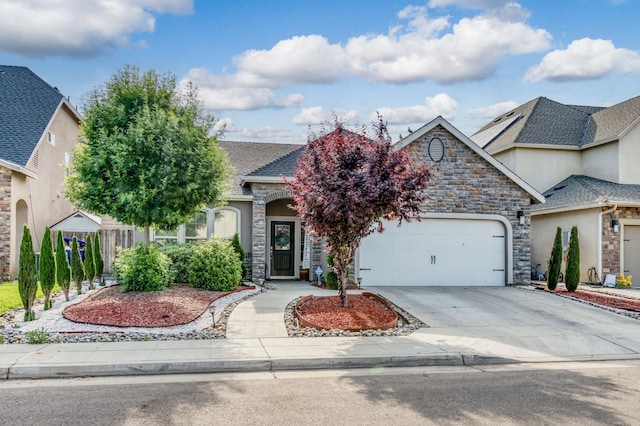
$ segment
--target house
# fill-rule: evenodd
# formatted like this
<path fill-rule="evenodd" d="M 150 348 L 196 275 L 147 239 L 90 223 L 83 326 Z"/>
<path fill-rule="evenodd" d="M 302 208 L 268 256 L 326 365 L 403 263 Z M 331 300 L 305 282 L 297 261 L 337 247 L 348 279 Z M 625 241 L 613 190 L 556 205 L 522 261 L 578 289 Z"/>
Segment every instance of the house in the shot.
<path fill-rule="evenodd" d="M 0 237 L 0 268 L 3 280 L 16 278 L 20 244 L 23 234 L 23 225 L 29 225 L 35 249 L 38 252 L 45 227 L 72 213 L 75 209 L 64 196 L 63 186 L 65 174 L 64 166 L 69 164 L 79 128 L 80 116 L 73 106 L 56 88 L 52 87 L 26 67 L 0 65 Z"/>
<path fill-rule="evenodd" d="M 530 282 L 530 223 L 524 219 L 534 204 L 544 202 L 544 196 L 479 147 L 444 119 L 439 117 L 396 143 L 395 149 L 406 149 L 431 166 L 436 176 L 426 191 L 427 199 L 422 220 L 405 223 L 400 227 L 389 225 L 383 233 L 370 235 L 363 240 L 355 264 L 355 275 L 366 285 L 501 285 Z M 326 272 L 325 254 L 320 243 L 312 240 L 305 233 L 300 220 L 289 206 L 293 201 L 282 177 L 292 177 L 296 162 L 304 151 L 304 146 L 239 142 L 219 142 L 236 168 L 232 192 L 226 205 L 205 211 L 201 221 L 207 224 L 203 237 L 219 228 L 240 232 L 243 247 L 251 254 L 252 279 L 316 279 L 314 272 L 319 265 Z M 226 228 L 225 224 L 235 224 L 235 228 Z"/>
<path fill-rule="evenodd" d="M 519 176 L 545 195 L 547 202 L 531 208 L 532 262 L 545 271 L 557 226 L 562 229 L 565 248 L 571 226 L 578 226 L 581 254 L 581 281 L 589 281 L 589 270 L 597 272 L 600 280 L 607 274 L 630 274 L 640 278 L 640 169 L 637 164 L 640 154 L 640 95 L 609 107 L 566 105 L 541 96 L 497 117 L 474 134 L 471 139 Z"/>

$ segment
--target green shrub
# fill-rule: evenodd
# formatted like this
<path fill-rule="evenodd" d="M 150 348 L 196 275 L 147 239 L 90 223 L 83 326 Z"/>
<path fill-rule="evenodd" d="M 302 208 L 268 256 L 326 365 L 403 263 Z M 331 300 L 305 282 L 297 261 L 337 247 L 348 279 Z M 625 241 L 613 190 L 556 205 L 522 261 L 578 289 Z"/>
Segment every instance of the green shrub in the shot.
<path fill-rule="evenodd" d="M 93 253 L 95 268 L 95 274 L 102 286 L 102 277 L 104 270 L 104 263 L 101 250 L 99 235 L 97 231 L 94 236 L 94 240 Z"/>
<path fill-rule="evenodd" d="M 72 240 L 71 259 L 71 273 L 76 286 L 77 293 L 78 295 L 82 294 L 82 283 L 84 279 L 84 268 L 79 250 L 78 242 L 77 237 L 74 236 Z"/>
<path fill-rule="evenodd" d="M 333 269 L 334 264 L 332 255 L 327 255 L 327 264 L 329 268 L 325 277 L 325 282 L 329 289 L 337 290 L 339 286 L 339 283 L 337 275 Z"/>
<path fill-rule="evenodd" d="M 62 232 L 58 230 L 57 237 L 55 258 L 56 260 L 56 282 L 63 291 L 66 301 L 69 301 L 69 290 L 71 279 L 71 274 L 65 246 L 63 239 Z"/>
<path fill-rule="evenodd" d="M 133 248 L 128 249 L 120 252 L 114 263 L 114 273 L 124 292 L 133 291 L 159 291 L 164 289 L 171 283 L 170 262 L 169 258 L 164 254 L 160 252 L 156 246 L 145 247 L 142 243 Z"/>
<path fill-rule="evenodd" d="M 195 248 L 189 268 L 189 283 L 192 287 L 218 291 L 229 291 L 235 289 L 240 283 L 242 279 L 242 272 L 241 263 L 237 255 L 229 241 L 216 238 L 199 245 Z"/>
<path fill-rule="evenodd" d="M 22 303 L 25 310 L 24 321 L 30 321 L 35 320 L 35 314 L 32 310 L 35 299 L 38 286 L 38 276 L 36 268 L 36 261 L 30 231 L 28 227 L 24 224 L 23 231 L 23 235 L 20 247 L 20 256 L 18 278 L 18 287 Z"/>
<path fill-rule="evenodd" d="M 547 288 L 552 291 L 556 289 L 559 277 L 561 271 L 562 253 L 562 231 L 560 227 L 557 227 L 556 233 L 552 250 L 550 257 L 548 270 L 547 273 Z"/>
<path fill-rule="evenodd" d="M 565 274 L 565 284 L 568 291 L 573 292 L 578 288 L 580 277 L 580 253 L 578 235 L 578 230 L 577 226 L 572 226 L 567 255 L 567 264 Z"/>
<path fill-rule="evenodd" d="M 93 245 L 91 236 L 87 234 L 87 238 L 85 250 L 84 267 L 85 275 L 89 283 L 89 289 L 94 289 L 93 280 L 95 276 L 95 265 L 94 260 Z"/>
<path fill-rule="evenodd" d="M 40 286 L 45 297 L 43 309 L 46 310 L 50 309 L 52 305 L 52 301 L 50 299 L 51 292 L 56 282 L 56 269 L 50 229 L 46 226 L 41 245 L 40 263 L 39 274 L 40 282 Z"/>
<path fill-rule="evenodd" d="M 44 328 L 38 329 L 26 332 L 27 342 L 29 344 L 43 344 L 49 342 L 49 336 L 46 330 Z"/>
<path fill-rule="evenodd" d="M 248 268 L 244 263 L 245 257 L 246 259 L 246 254 L 240 243 L 239 236 L 237 232 L 233 237 L 232 241 L 232 245 L 239 258 L 241 262 L 241 272 L 244 279 L 248 274 Z"/>
<path fill-rule="evenodd" d="M 172 242 L 168 242 L 157 246 L 160 251 L 166 255 L 167 255 L 171 262 L 170 271 L 172 278 L 172 282 L 185 283 L 189 282 L 189 267 L 195 246 L 193 243 L 179 244 Z"/>

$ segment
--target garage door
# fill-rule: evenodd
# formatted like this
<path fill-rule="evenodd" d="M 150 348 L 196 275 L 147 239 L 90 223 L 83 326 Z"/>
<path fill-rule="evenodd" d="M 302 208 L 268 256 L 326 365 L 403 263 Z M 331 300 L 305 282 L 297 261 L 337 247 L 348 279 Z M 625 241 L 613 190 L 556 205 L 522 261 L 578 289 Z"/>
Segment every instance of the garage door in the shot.
<path fill-rule="evenodd" d="M 638 287 L 638 283 L 640 283 L 640 226 L 634 226 L 624 225 L 624 275 L 633 275 L 632 283 L 633 287 Z"/>
<path fill-rule="evenodd" d="M 499 221 L 484 220 L 424 219 L 419 222 L 415 221 L 403 224 L 399 227 L 394 223 L 386 224 L 384 232 L 371 234 L 362 241 L 359 252 L 360 275 L 364 286 L 503 286 L 506 282 L 506 240 L 504 227 Z"/>

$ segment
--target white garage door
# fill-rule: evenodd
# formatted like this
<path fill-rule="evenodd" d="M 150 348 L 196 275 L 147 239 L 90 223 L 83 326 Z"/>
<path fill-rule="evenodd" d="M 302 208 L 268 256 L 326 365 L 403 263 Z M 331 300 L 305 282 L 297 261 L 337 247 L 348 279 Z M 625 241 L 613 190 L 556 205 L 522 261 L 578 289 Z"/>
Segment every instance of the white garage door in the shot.
<path fill-rule="evenodd" d="M 499 222 L 488 220 L 424 219 L 419 222 L 415 221 L 403 223 L 399 228 L 395 222 L 386 224 L 384 232 L 371 234 L 362 241 L 359 252 L 359 266 L 363 286 L 503 286 L 506 282 L 506 241 L 504 225 Z"/>

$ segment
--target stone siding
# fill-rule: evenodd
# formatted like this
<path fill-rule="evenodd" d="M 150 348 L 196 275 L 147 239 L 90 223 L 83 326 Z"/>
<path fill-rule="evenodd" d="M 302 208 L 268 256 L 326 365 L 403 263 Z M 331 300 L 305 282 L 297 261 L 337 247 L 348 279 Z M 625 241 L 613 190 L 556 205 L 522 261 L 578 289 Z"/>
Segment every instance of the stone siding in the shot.
<path fill-rule="evenodd" d="M 530 283 L 531 254 L 529 213 L 532 197 L 522 188 L 460 141 L 442 126 L 437 127 L 409 145 L 405 149 L 431 165 L 435 176 L 431 181 L 426 191 L 427 199 L 424 205 L 424 212 L 443 213 L 489 214 L 504 216 L 511 224 L 513 229 L 513 284 L 526 284 Z M 438 163 L 433 162 L 428 155 L 428 143 L 435 136 L 443 141 L 445 150 L 443 159 Z M 523 211 L 527 217 L 526 223 L 521 225 L 516 215 L 519 210 Z"/>
<path fill-rule="evenodd" d="M 621 255 L 621 233 L 613 231 L 612 219 L 614 218 L 619 221 L 625 219 L 640 219 L 640 209 L 634 207 L 618 208 L 613 214 L 613 218 L 610 214 L 603 215 L 602 222 L 602 268 L 603 280 L 605 274 L 614 274 L 618 275 L 620 273 Z"/>
<path fill-rule="evenodd" d="M 11 253 L 10 252 L 11 220 L 11 183 L 12 171 L 0 165 L 0 257 L 1 279 L 4 281 L 9 279 Z"/>

